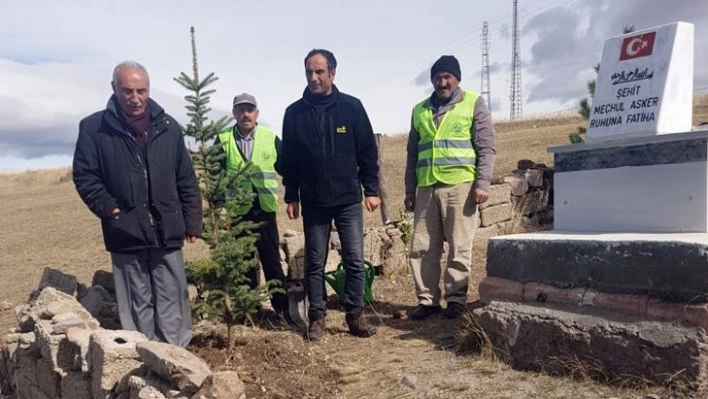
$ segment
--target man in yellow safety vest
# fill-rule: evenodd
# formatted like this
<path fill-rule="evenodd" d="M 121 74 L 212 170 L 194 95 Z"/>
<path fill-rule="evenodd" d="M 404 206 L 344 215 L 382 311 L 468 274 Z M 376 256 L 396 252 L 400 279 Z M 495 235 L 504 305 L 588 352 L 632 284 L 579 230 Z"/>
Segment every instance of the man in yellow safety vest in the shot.
<path fill-rule="evenodd" d="M 224 166 L 226 170 L 239 170 L 245 167 L 248 162 L 252 163 L 255 173 L 253 177 L 245 183 L 245 188 L 252 190 L 257 195 L 251 205 L 242 207 L 239 211 L 244 220 L 263 224 L 255 231 L 261 235 L 256 245 L 263 272 L 267 281 L 276 280 L 281 282 L 281 288 L 286 283 L 279 250 L 279 235 L 276 216 L 278 205 L 276 171 L 280 174 L 278 159 L 280 151 L 281 140 L 269 129 L 258 124 L 259 111 L 255 97 L 247 93 L 236 95 L 233 101 L 233 114 L 236 121 L 235 125 L 221 132 L 218 136 L 216 142 L 222 144 L 225 153 Z M 271 303 L 275 311 L 287 317 L 288 313 L 288 299 L 284 293 L 273 293 Z M 258 270 L 254 269 L 249 272 L 252 289 L 258 285 Z"/>
<path fill-rule="evenodd" d="M 405 177 L 405 209 L 414 212 L 414 228 L 410 257 L 419 306 L 410 311 L 409 317 L 418 321 L 442 311 L 440 281 L 443 244 L 447 240 L 449 248 L 444 280 L 446 308 L 443 316 L 455 319 L 464 313 L 472 258 L 472 245 L 477 223 L 477 205 L 487 201 L 495 156 L 495 136 L 490 113 L 481 95 L 460 89 L 461 71 L 458 60 L 453 56 L 446 55 L 437 60 L 431 68 L 431 80 L 434 90 L 433 95 L 414 106 L 412 114 L 412 123 L 407 146 L 407 163 Z"/>

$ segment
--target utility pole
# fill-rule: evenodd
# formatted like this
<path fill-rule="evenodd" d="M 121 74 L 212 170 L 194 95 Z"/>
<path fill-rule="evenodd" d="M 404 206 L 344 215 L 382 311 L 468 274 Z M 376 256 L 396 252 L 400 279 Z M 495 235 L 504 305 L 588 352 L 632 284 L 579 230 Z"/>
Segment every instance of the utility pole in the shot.
<path fill-rule="evenodd" d="M 481 84 L 481 94 L 485 99 L 490 112 L 492 111 L 491 100 L 490 74 L 489 71 L 489 51 L 490 45 L 488 29 L 488 21 L 483 21 L 482 40 L 482 61 Z"/>
<path fill-rule="evenodd" d="M 510 117 L 512 120 L 522 117 L 523 113 L 522 108 L 522 83 L 521 70 L 520 47 L 520 41 L 518 25 L 518 0 L 513 0 L 513 20 L 512 43 L 511 83 L 510 98 Z"/>

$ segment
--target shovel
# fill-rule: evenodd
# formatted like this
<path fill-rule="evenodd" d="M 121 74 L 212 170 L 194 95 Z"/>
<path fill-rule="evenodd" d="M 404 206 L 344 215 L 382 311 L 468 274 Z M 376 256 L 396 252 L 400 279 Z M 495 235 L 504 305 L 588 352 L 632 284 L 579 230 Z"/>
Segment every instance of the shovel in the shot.
<path fill-rule="evenodd" d="M 306 331 L 309 324 L 308 311 L 309 304 L 306 293 L 304 279 L 305 275 L 304 268 L 304 262 L 293 261 L 289 267 L 285 284 L 286 293 L 288 298 L 288 314 L 293 324 Z"/>

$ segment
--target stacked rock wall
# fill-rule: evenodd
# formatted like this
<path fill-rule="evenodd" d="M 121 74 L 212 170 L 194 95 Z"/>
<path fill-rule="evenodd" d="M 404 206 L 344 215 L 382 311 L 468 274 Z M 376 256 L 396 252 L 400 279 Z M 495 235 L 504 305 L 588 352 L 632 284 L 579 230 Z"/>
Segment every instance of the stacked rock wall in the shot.
<path fill-rule="evenodd" d="M 242 383 L 235 372 L 212 373 L 206 363 L 185 349 L 168 344 L 150 341 L 141 333 L 130 331 L 105 329 L 93 314 L 107 316 L 102 319 L 108 325 L 115 326 L 115 304 L 111 301 L 112 275 L 100 271 L 93 279 L 109 286 L 96 285 L 79 289 L 82 302 L 77 301 L 74 292 L 79 287 L 75 278 L 51 269 L 46 269 L 37 292 L 33 292 L 28 303 L 16 308 L 18 326 L 5 335 L 0 353 L 0 397 L 18 399 L 159 399 L 166 398 L 197 399 L 219 397 L 237 398 L 244 397 Z M 90 310 L 81 303 L 89 305 Z"/>
<path fill-rule="evenodd" d="M 478 225 L 474 240 L 475 256 L 484 256 L 489 238 L 500 235 L 529 231 L 552 229 L 553 215 L 551 196 L 553 172 L 542 166 L 530 163 L 536 169 L 516 170 L 502 180 L 495 182 L 490 188 L 488 201 L 479 208 L 477 221 Z M 376 275 L 388 275 L 394 271 L 408 270 L 407 246 L 404 237 L 412 236 L 413 226 L 412 214 L 409 219 L 392 222 L 382 227 L 366 228 L 364 232 L 364 258 L 374 266 Z M 281 255 L 289 284 L 302 284 L 305 274 L 304 233 L 293 230 L 285 230 L 280 242 Z M 336 230 L 333 225 L 325 270 L 330 272 L 336 269 L 341 260 L 340 252 L 341 244 Z M 328 292 L 333 295 L 334 291 L 327 285 Z"/>
<path fill-rule="evenodd" d="M 518 162 L 518 168 L 504 178 L 494 182 L 490 188 L 488 201 L 480 206 L 477 220 L 478 226 L 475 236 L 474 246 L 477 251 L 485 251 L 489 238 L 496 236 L 515 233 L 552 229 L 553 220 L 553 205 L 552 200 L 553 178 L 553 170 L 528 160 L 523 160 Z M 364 245 L 365 259 L 375 266 L 381 266 L 385 269 L 393 267 L 406 265 L 406 244 L 403 238 L 407 228 L 412 234 L 412 220 L 391 222 L 385 226 L 365 229 L 364 236 Z M 290 279 L 302 279 L 304 275 L 304 234 L 293 230 L 286 230 L 281 240 L 281 255 L 287 265 Z M 341 259 L 339 252 L 341 245 L 335 228 L 333 227 L 327 260 L 326 271 L 335 270 Z"/>

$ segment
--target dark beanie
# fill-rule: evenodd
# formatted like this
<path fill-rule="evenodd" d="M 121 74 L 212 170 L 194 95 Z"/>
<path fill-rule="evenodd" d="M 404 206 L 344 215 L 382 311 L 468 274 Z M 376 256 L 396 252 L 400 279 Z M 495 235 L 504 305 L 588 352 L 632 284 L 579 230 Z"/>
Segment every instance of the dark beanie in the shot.
<path fill-rule="evenodd" d="M 448 72 L 452 74 L 461 82 L 461 71 L 460 66 L 458 60 L 454 56 L 448 55 L 443 55 L 435 62 L 431 68 L 431 79 L 437 73 L 443 71 Z"/>

